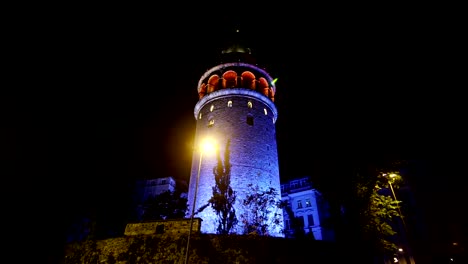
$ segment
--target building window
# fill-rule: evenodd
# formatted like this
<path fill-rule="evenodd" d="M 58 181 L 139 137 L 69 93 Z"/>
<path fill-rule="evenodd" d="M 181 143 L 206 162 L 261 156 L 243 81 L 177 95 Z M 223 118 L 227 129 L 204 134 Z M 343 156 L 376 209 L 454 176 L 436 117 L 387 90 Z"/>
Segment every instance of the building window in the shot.
<path fill-rule="evenodd" d="M 302 205 L 302 201 L 300 200 L 298 200 L 297 203 L 297 208 L 299 209 L 303 207 Z"/>
<path fill-rule="evenodd" d="M 214 124 L 214 119 L 210 119 L 208 125 L 208 127 L 212 127 Z"/>
<path fill-rule="evenodd" d="M 298 181 L 291 181 L 290 184 L 291 189 L 299 188 L 299 184 Z"/>
<path fill-rule="evenodd" d="M 309 226 L 314 226 L 314 219 L 312 214 L 308 214 L 310 215 L 307 215 L 308 225 Z"/>
<path fill-rule="evenodd" d="M 164 179 L 165 180 L 161 180 L 161 185 L 165 185 L 166 184 L 166 180 Z"/>
<path fill-rule="evenodd" d="M 252 108 L 252 102 L 249 101 L 248 104 L 248 108 Z"/>
<path fill-rule="evenodd" d="M 267 113 L 268 113 L 266 108 L 264 108 L 264 114 L 267 115 Z"/>
<path fill-rule="evenodd" d="M 304 217 L 302 216 L 297 216 L 296 218 L 295 216 L 296 223 L 298 228 L 304 228 Z"/>
<path fill-rule="evenodd" d="M 247 116 L 247 120 L 246 121 L 248 125 L 253 126 L 253 117 L 251 116 Z"/>
<path fill-rule="evenodd" d="M 306 202 L 306 207 L 311 207 L 311 204 L 310 199 L 306 199 L 305 204 Z"/>
<path fill-rule="evenodd" d="M 199 119 L 203 118 L 202 117 L 202 113 L 199 113 Z"/>
<path fill-rule="evenodd" d="M 214 108 L 214 105 L 211 105 L 210 110 L 210 112 L 212 112 Z"/>
<path fill-rule="evenodd" d="M 232 101 L 228 101 L 228 107 L 232 107 Z"/>

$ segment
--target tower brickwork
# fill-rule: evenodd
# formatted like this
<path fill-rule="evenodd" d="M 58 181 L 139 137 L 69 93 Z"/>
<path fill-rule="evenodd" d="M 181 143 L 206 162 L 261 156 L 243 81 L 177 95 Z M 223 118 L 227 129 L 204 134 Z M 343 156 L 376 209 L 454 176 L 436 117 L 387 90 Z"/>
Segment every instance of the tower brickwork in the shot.
<path fill-rule="evenodd" d="M 281 201 L 281 188 L 279 172 L 275 125 L 277 118 L 277 109 L 274 103 L 275 86 L 271 77 L 266 71 L 244 59 L 249 55 L 246 49 L 227 50 L 229 57 L 239 59 L 233 62 L 224 62 L 208 70 L 199 81 L 197 90 L 199 97 L 194 109 L 194 116 L 196 120 L 195 146 L 199 145 L 203 139 L 209 137 L 215 139 L 221 158 L 224 159 L 224 152 L 229 141 L 231 172 L 230 186 L 236 193 L 237 197 L 234 206 L 237 218 L 242 214 L 246 213 L 242 202 L 251 189 L 249 185 L 264 190 L 274 188 L 278 194 L 276 200 Z M 194 198 L 196 211 L 207 203 L 213 194 L 212 187 L 216 184 L 213 171 L 217 163 L 217 156 L 213 154 L 205 154 L 195 147 L 194 149 L 188 195 L 189 208 L 192 209 Z M 202 219 L 201 233 L 216 233 L 217 223 L 217 216 L 210 206 L 195 215 Z M 276 214 L 282 221 L 278 224 L 269 226 L 269 235 L 283 237 L 282 209 L 278 208 L 271 208 L 271 214 Z M 242 234 L 244 230 L 240 220 L 233 233 Z M 192 213 L 189 209 L 188 216 Z M 199 173 L 198 186 L 197 179 Z"/>

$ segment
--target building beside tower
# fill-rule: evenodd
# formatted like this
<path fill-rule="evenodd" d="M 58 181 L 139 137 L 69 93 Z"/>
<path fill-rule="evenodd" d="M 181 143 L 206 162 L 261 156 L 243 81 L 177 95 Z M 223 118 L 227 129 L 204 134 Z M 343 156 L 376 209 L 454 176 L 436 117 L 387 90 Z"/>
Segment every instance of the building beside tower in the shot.
<path fill-rule="evenodd" d="M 157 196 L 164 192 L 168 191 L 173 192 L 176 190 L 176 180 L 171 176 L 159 178 L 149 179 L 142 179 L 136 180 L 135 185 L 133 201 L 135 205 L 136 215 L 136 220 L 142 220 L 144 213 L 144 203 L 151 197 Z"/>
<path fill-rule="evenodd" d="M 314 188 L 310 177 L 307 176 L 291 179 L 281 184 L 281 192 L 282 200 L 286 206 L 283 208 L 284 222 L 284 232 L 286 238 L 293 238 L 301 234 L 301 233 L 307 236 L 313 236 L 314 240 L 335 241 L 335 236 L 334 231 L 327 225 L 323 223 L 329 222 L 330 214 L 329 205 L 320 192 Z"/>
<path fill-rule="evenodd" d="M 222 160 L 227 146 L 229 150 L 231 168 L 230 179 L 230 186 L 236 194 L 236 200 L 234 206 L 237 218 L 246 212 L 242 202 L 249 193 L 253 187 L 263 191 L 273 187 L 277 192 L 276 200 L 281 201 L 281 190 L 278 159 L 275 124 L 278 115 L 274 100 L 276 88 L 270 75 L 263 69 L 252 63 L 250 50 L 235 44 L 222 52 L 223 62 L 206 71 L 200 79 L 197 88 L 199 99 L 194 108 L 194 116 L 196 120 L 196 129 L 194 142 L 195 146 L 193 154 L 191 172 L 188 190 L 188 197 L 189 209 L 186 216 L 190 217 L 193 207 L 197 211 L 208 203 L 213 194 L 212 188 L 215 184 L 215 177 L 213 171 L 217 164 L 217 155 L 213 154 L 203 153 L 198 147 L 204 139 L 211 138 L 215 140 Z M 203 211 L 199 212 L 194 216 L 202 219 L 201 233 L 216 233 L 217 227 L 217 215 L 211 207 L 206 207 Z M 283 230 L 283 213 L 279 207 L 269 213 L 272 218 L 276 214 L 281 220 L 278 225 L 271 225 L 268 231 L 270 236 L 284 237 Z M 238 225 L 232 233 L 241 234 L 245 233 L 240 220 Z"/>

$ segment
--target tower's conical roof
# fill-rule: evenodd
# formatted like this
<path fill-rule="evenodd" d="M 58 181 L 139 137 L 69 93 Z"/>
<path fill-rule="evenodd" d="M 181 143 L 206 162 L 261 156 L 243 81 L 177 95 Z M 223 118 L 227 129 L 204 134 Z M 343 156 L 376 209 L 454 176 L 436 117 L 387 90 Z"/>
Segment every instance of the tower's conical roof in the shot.
<path fill-rule="evenodd" d="M 237 27 L 234 32 L 230 32 L 227 36 L 228 39 L 225 43 L 224 47 L 221 52 L 221 60 L 223 63 L 230 62 L 243 62 L 248 63 L 255 64 L 256 60 L 252 54 L 252 50 L 247 43 L 248 39 L 246 34 Z"/>

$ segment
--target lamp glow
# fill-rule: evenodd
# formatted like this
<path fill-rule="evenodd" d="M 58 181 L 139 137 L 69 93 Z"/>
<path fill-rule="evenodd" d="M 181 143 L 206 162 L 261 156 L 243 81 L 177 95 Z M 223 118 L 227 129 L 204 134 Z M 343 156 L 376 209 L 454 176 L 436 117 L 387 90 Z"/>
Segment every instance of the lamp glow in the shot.
<path fill-rule="evenodd" d="M 203 140 L 200 145 L 200 149 L 201 153 L 211 153 L 215 151 L 216 147 L 215 141 L 211 138 L 207 138 Z"/>
<path fill-rule="evenodd" d="M 214 140 L 211 138 L 204 138 L 199 146 L 200 155 L 197 175 L 195 187 L 195 190 L 192 203 L 192 207 L 190 219 L 190 225 L 185 255 L 185 264 L 189 263 L 188 262 L 188 255 L 190 244 L 190 240 L 192 232 L 193 226 L 193 222 L 195 211 L 196 201 L 198 189 L 200 175 L 202 162 L 203 154 L 206 153 L 208 154 L 213 153 L 216 148 L 216 144 Z"/>

